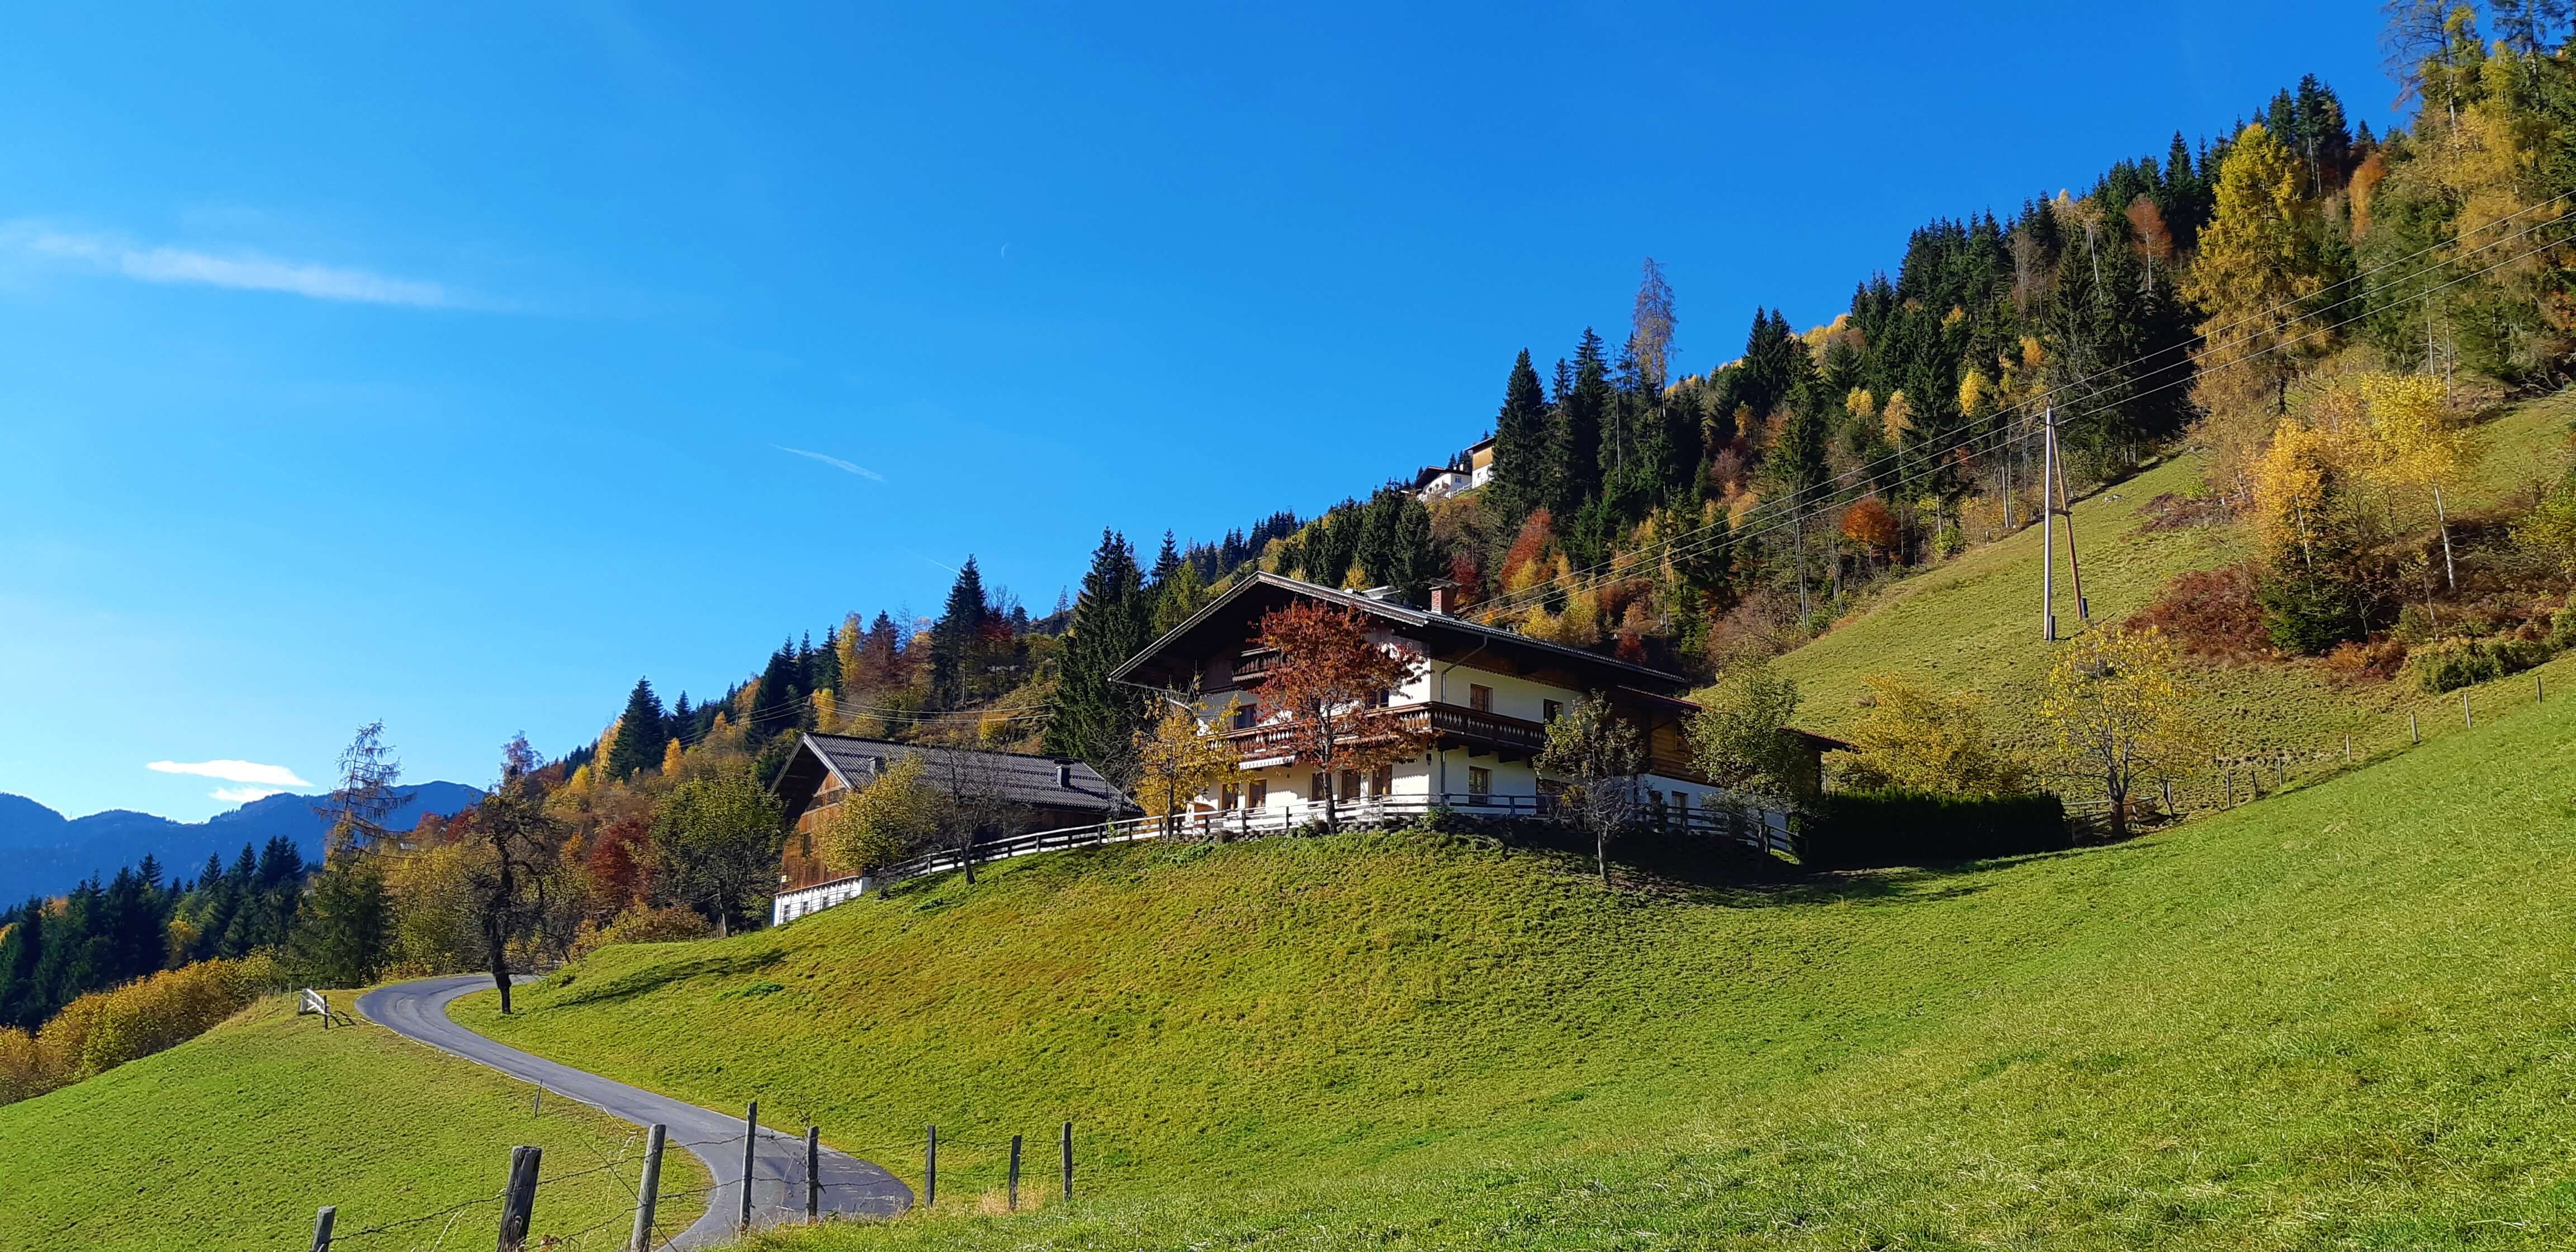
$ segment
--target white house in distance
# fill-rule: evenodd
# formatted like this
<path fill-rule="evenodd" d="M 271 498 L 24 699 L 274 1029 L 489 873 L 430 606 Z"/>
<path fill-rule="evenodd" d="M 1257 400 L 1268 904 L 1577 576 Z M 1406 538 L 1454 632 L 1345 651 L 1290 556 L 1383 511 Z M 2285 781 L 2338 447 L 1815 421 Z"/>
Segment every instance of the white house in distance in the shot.
<path fill-rule="evenodd" d="M 1489 436 L 1463 451 L 1446 466 L 1427 466 L 1419 472 L 1410 487 L 1412 493 L 1426 500 L 1442 499 L 1484 486 L 1491 480 L 1493 473 L 1495 439 Z"/>
<path fill-rule="evenodd" d="M 1337 802 L 1389 799 L 1484 814 L 1536 814 L 1558 787 L 1532 765 L 1545 742 L 1545 725 L 1578 698 L 1600 693 L 1645 736 L 1649 759 L 1642 786 L 1650 814 L 1705 825 L 1727 797 L 1692 765 L 1682 722 L 1699 707 L 1679 696 L 1689 685 L 1681 676 L 1529 637 L 1450 614 L 1438 589 L 1428 609 L 1412 608 L 1382 594 L 1348 592 L 1256 571 L 1118 669 L 1114 678 L 1196 698 L 1203 723 L 1227 716 L 1226 724 L 1207 728 L 1232 740 L 1241 756 L 1236 779 L 1201 798 L 1202 811 L 1223 825 L 1230 816 L 1252 830 L 1293 825 L 1319 815 L 1323 788 L 1332 787 Z M 1261 686 L 1277 656 L 1258 641 L 1260 618 L 1301 599 L 1358 610 L 1374 621 L 1373 639 L 1417 658 L 1413 675 L 1388 697 L 1388 705 L 1434 733 L 1427 753 L 1362 778 L 1355 770 L 1331 779 L 1293 762 L 1281 746 L 1284 714 L 1261 704 Z M 1809 736 L 1813 756 L 1833 742 Z"/>

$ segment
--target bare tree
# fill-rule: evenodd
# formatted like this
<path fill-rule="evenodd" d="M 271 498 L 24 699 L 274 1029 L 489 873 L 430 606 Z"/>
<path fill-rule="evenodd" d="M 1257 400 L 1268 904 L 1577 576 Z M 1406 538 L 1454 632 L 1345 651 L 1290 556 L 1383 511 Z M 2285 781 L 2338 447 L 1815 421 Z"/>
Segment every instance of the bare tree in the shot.
<path fill-rule="evenodd" d="M 1595 839 L 1597 868 L 1604 887 L 1610 886 L 1606 848 L 1638 815 L 1639 774 L 1646 760 L 1641 735 L 1631 723 L 1617 717 L 1601 693 L 1577 700 L 1546 727 L 1547 743 L 1534 763 L 1539 770 L 1562 777 L 1567 784 L 1560 801 L 1566 811 Z"/>
<path fill-rule="evenodd" d="M 558 850 L 554 824 L 543 812 L 543 797 L 533 777 L 540 763 L 523 733 L 505 744 L 501 777 L 494 789 L 475 806 L 472 826 L 490 858 L 476 870 L 477 910 L 488 965 L 500 997 L 502 1014 L 512 1012 L 509 960 L 509 943 L 544 911 L 547 877 Z"/>
<path fill-rule="evenodd" d="M 1005 833 L 1024 820 L 1024 807 L 1012 798 L 1009 784 L 1010 756 L 979 746 L 940 749 L 926 762 L 928 781 L 941 800 L 938 826 L 941 843 L 958 853 L 968 884 L 975 881 L 973 852 L 976 841 Z"/>
<path fill-rule="evenodd" d="M 412 796 L 397 789 L 403 767 L 382 740 L 383 723 L 379 720 L 360 726 L 338 759 L 340 782 L 313 811 L 326 822 L 325 860 L 334 859 L 347 852 L 370 850 L 391 837 L 384 820 Z"/>

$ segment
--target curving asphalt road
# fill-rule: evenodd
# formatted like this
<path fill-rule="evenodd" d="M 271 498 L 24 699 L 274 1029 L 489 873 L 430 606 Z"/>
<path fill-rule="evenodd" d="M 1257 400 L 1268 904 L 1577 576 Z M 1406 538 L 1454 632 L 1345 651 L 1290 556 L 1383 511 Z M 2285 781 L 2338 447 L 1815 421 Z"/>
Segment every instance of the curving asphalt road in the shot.
<path fill-rule="evenodd" d="M 665 1124 L 671 1145 L 688 1145 L 718 1184 L 705 1215 L 666 1246 L 677 1249 L 710 1247 L 734 1237 L 742 1192 L 742 1115 L 715 1112 L 613 1081 L 501 1045 L 452 1021 L 445 1010 L 455 998 L 493 985 L 488 975 L 460 975 L 394 984 L 367 993 L 357 1001 L 360 1013 L 397 1033 L 599 1109 L 640 1126 Z M 881 1167 L 827 1148 L 821 1158 L 822 1210 L 827 1215 L 885 1217 L 902 1213 L 914 1200 L 908 1187 Z M 762 1127 L 752 1170 L 753 1221 L 759 1226 L 803 1220 L 804 1198 L 804 1138 Z"/>

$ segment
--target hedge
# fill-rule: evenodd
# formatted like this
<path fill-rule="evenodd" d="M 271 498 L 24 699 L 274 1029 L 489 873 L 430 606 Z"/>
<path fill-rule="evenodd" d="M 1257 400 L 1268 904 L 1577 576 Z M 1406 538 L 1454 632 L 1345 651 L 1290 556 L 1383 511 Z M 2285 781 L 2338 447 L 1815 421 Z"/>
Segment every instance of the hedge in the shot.
<path fill-rule="evenodd" d="M 1936 864 L 2066 849 L 2074 843 L 2060 798 L 2046 794 L 1993 797 L 1964 796 L 1892 789 L 1831 793 L 1818 797 L 1799 829 L 1800 862 L 1810 868 L 1833 869 Z"/>

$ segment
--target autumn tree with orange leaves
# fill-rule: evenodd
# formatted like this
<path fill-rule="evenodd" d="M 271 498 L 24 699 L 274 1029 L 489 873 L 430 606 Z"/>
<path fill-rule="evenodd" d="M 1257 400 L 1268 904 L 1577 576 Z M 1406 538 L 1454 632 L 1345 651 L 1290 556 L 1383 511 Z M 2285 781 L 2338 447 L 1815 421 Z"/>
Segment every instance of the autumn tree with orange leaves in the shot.
<path fill-rule="evenodd" d="M 1286 713 L 1285 744 L 1296 760 L 1327 776 L 1324 792 L 1326 828 L 1337 828 L 1338 814 L 1332 780 L 1343 771 L 1371 771 L 1422 753 L 1431 739 L 1428 726 L 1409 724 L 1401 712 L 1386 706 L 1387 695 L 1413 676 L 1417 662 L 1370 637 L 1368 619 L 1355 610 L 1302 602 L 1267 613 L 1260 621 L 1260 642 L 1281 654 L 1261 692 L 1262 707 Z"/>

